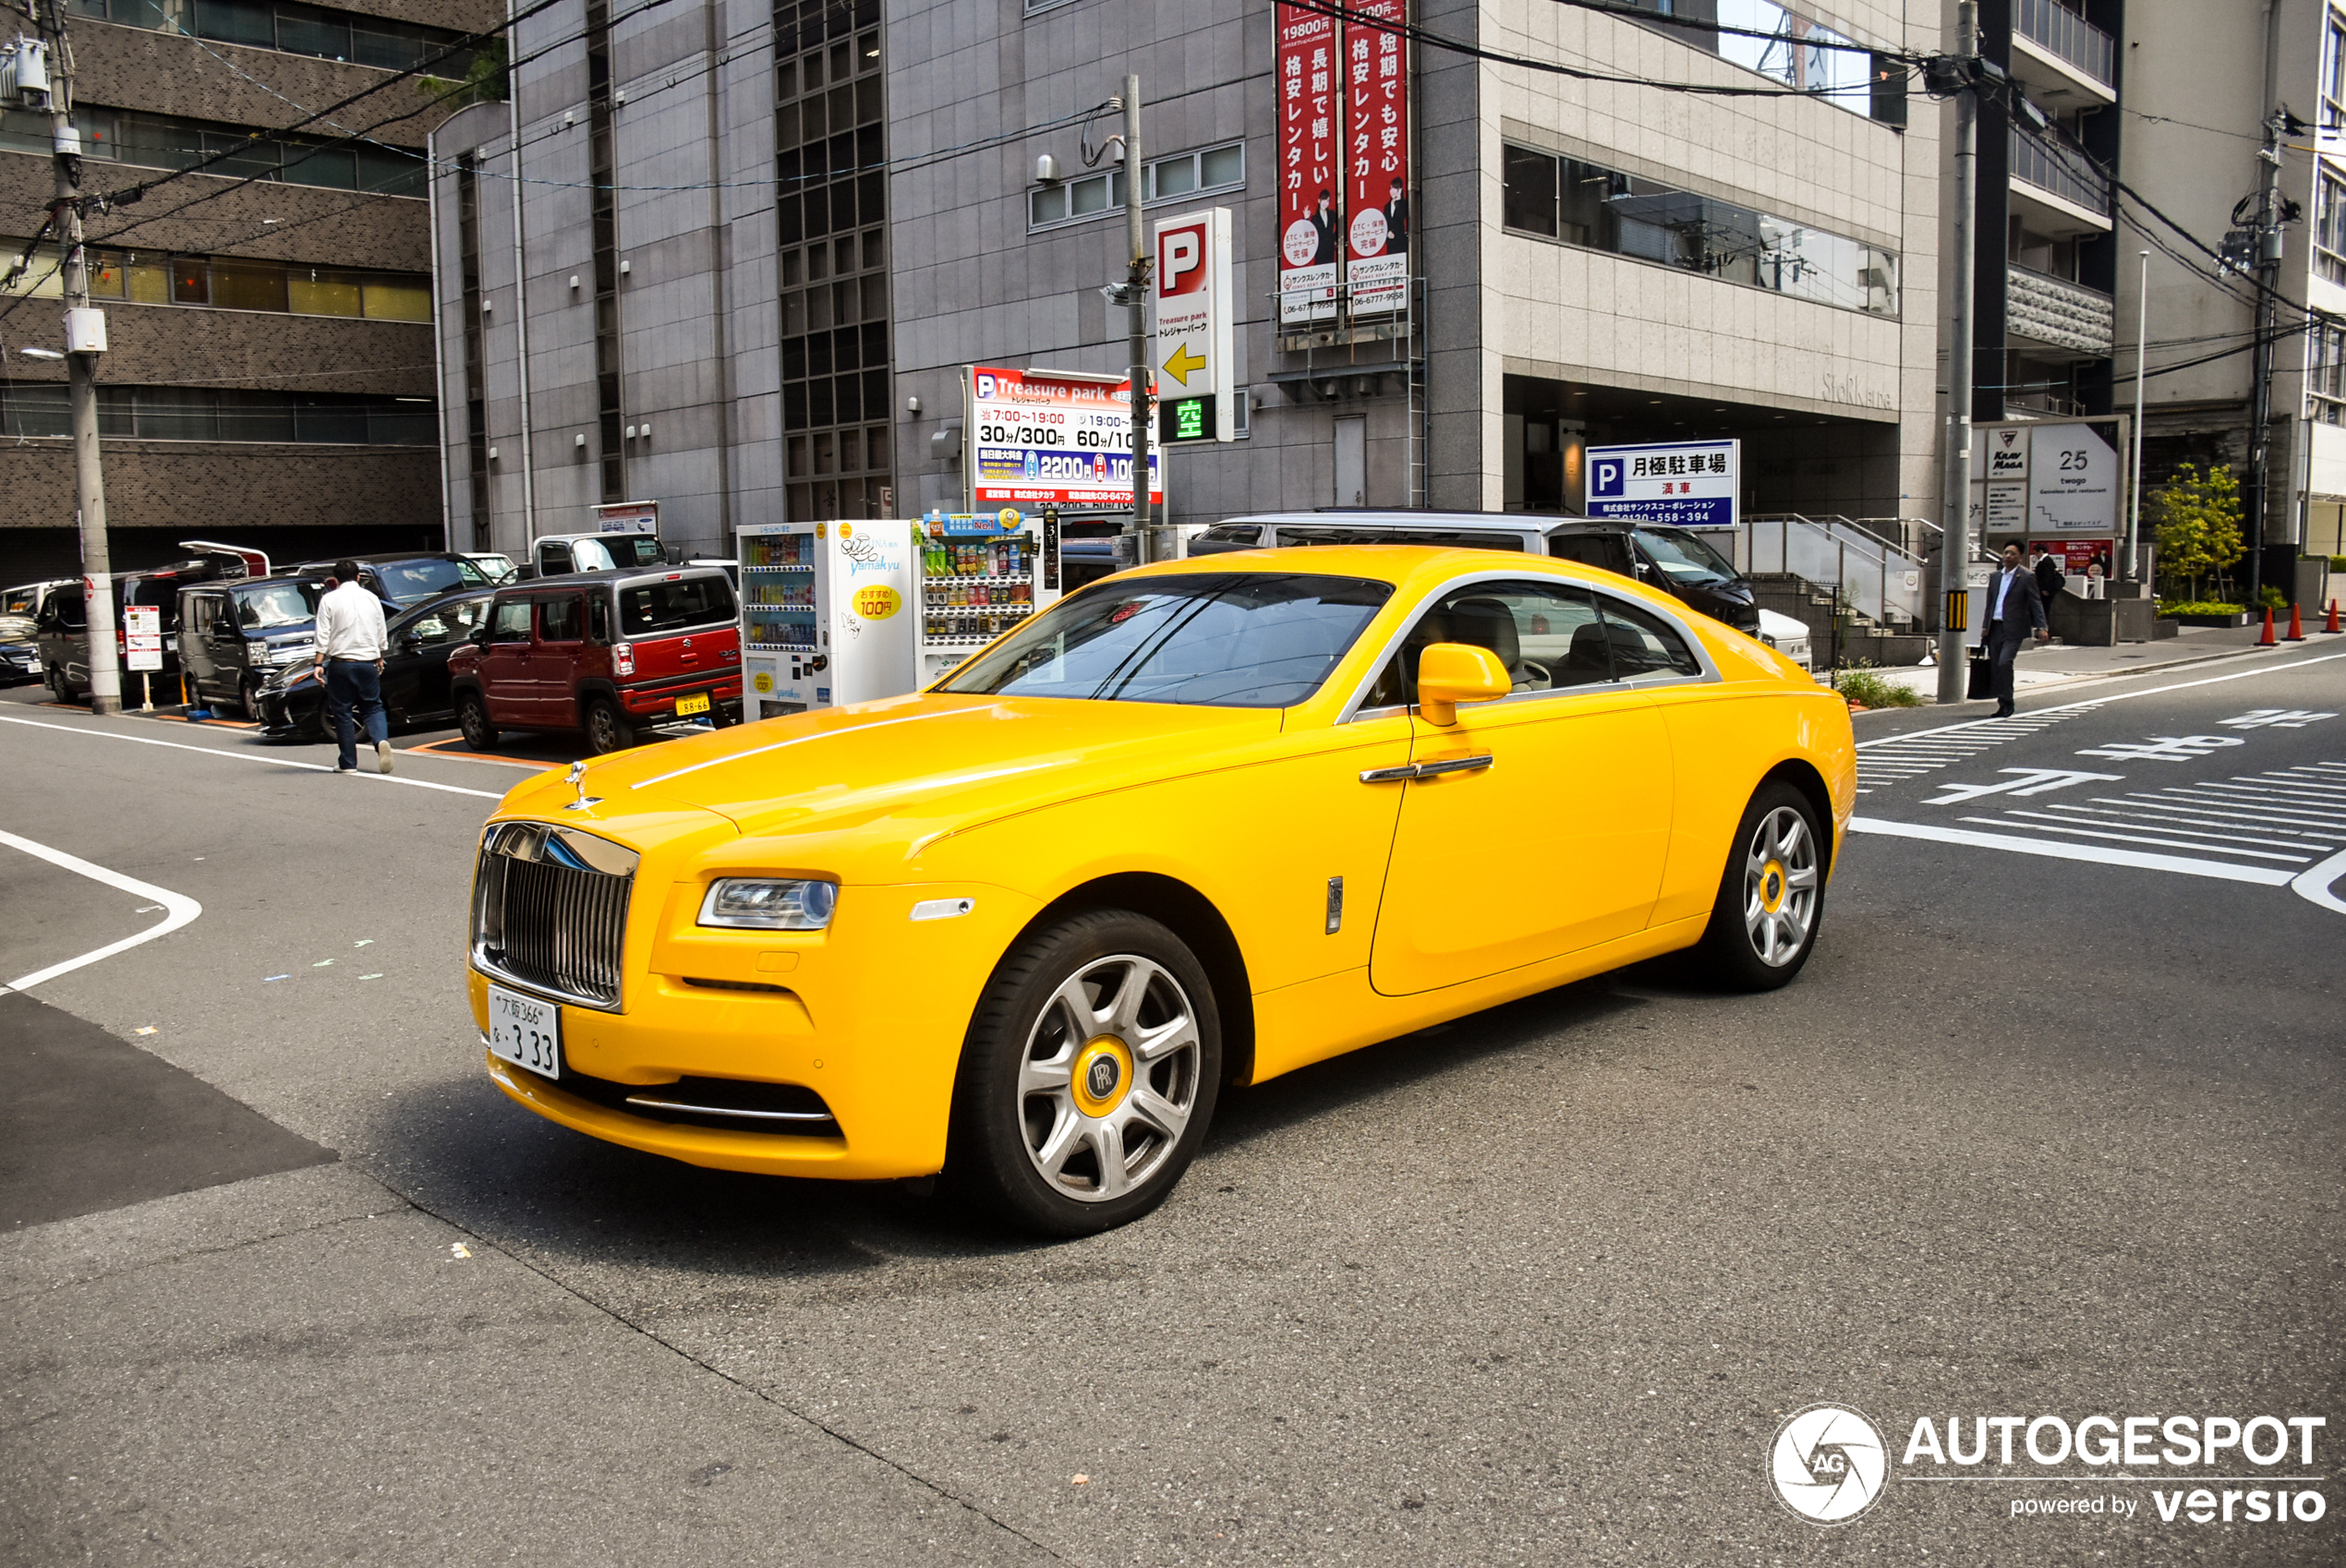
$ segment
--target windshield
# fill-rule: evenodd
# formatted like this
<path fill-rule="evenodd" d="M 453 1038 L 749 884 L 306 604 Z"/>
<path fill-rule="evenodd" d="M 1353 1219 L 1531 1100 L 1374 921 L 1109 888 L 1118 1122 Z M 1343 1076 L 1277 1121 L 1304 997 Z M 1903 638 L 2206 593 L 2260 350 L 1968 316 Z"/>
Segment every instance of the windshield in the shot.
<path fill-rule="evenodd" d="M 1394 589 L 1385 582 L 1324 575 L 1216 573 L 1103 583 L 1057 605 L 961 668 L 936 688 L 942 692 L 1250 707 L 1283 707 L 1310 698 Z"/>
<path fill-rule="evenodd" d="M 1641 526 L 1633 530 L 1636 540 L 1672 581 L 1700 585 L 1735 581 L 1738 575 L 1733 565 L 1697 536 L 1682 529 Z"/>
<path fill-rule="evenodd" d="M 275 584 L 236 593 L 236 622 L 244 630 L 270 631 L 312 621 L 320 590 L 317 585 L 304 582 Z"/>
<path fill-rule="evenodd" d="M 411 604 L 461 587 L 491 585 L 489 578 L 471 561 L 417 560 L 381 564 L 376 568 L 384 596 L 398 604 Z"/>

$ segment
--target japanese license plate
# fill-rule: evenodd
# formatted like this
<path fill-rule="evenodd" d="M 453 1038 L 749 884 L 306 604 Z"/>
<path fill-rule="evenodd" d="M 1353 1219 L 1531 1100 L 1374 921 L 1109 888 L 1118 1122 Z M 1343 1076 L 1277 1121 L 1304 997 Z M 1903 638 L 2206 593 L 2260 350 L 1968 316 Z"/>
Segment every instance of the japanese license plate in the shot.
<path fill-rule="evenodd" d="M 493 984 L 489 987 L 490 1050 L 494 1055 L 535 1073 L 558 1080 L 561 1074 L 560 1018 L 558 1006 Z"/>
<path fill-rule="evenodd" d="M 710 709 L 710 697 L 707 693 L 685 695 L 678 700 L 676 712 L 679 717 L 706 713 Z"/>

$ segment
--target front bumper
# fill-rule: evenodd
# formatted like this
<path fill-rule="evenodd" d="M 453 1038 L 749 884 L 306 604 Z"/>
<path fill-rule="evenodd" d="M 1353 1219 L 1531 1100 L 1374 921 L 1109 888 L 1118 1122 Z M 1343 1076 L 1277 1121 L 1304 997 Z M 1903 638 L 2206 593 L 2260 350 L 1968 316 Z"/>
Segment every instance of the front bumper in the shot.
<path fill-rule="evenodd" d="M 1031 900 L 992 886 L 933 884 L 846 888 L 830 929 L 817 933 L 717 932 L 695 926 L 701 883 L 638 887 L 639 908 L 630 913 L 621 1012 L 559 1003 L 564 1067 L 611 1083 L 648 1086 L 691 1078 L 803 1086 L 820 1094 L 839 1130 L 827 1138 L 690 1125 L 627 1114 L 488 1055 L 490 1078 L 511 1099 L 549 1119 L 612 1143 L 710 1168 L 806 1177 L 879 1179 L 931 1175 L 942 1168 L 956 1071 L 970 1018 L 1000 955 L 1038 909 Z M 912 906 L 925 899 L 972 898 L 973 910 L 959 919 L 912 923 Z M 476 1024 L 486 1032 L 488 977 L 468 969 L 468 992 Z"/>

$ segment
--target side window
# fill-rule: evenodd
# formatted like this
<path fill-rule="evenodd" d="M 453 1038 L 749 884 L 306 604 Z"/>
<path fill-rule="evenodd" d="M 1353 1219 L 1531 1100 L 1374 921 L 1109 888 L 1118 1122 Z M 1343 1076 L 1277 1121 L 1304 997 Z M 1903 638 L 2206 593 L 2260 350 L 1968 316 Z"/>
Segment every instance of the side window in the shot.
<path fill-rule="evenodd" d="M 452 640 L 460 641 L 469 640 L 477 636 L 487 614 L 490 601 L 486 599 L 477 599 L 460 603 L 443 611 L 450 623 Z"/>
<path fill-rule="evenodd" d="M 539 569 L 541 573 L 550 575 L 567 573 L 573 570 L 573 558 L 569 544 L 564 542 L 542 541 L 539 546 Z"/>
<path fill-rule="evenodd" d="M 1651 612 L 1612 598 L 1600 596 L 1607 641 L 1615 670 L 1621 679 L 1657 675 L 1699 676 L 1703 669 L 1681 635 Z"/>
<path fill-rule="evenodd" d="M 580 598 L 574 597 L 541 600 L 539 627 L 541 640 L 550 642 L 566 642 L 579 640 L 582 618 Z"/>
<path fill-rule="evenodd" d="M 1420 618 L 1361 703 L 1364 708 L 1408 705 L 1416 702 L 1416 669 L 1424 647 L 1436 643 L 1460 643 L 1489 648 L 1511 672 L 1516 693 L 1553 691 L 1605 682 L 1616 678 L 1594 600 L 1587 591 L 1568 584 L 1518 581 L 1475 584 L 1450 591 Z"/>
<path fill-rule="evenodd" d="M 611 627 L 611 606 L 608 595 L 599 592 L 589 597 L 587 602 L 589 638 L 598 644 L 608 645 L 612 641 Z"/>
<path fill-rule="evenodd" d="M 497 602 L 491 631 L 488 640 L 495 642 L 517 641 L 527 642 L 530 631 L 531 603 L 526 599 L 515 599 Z"/>

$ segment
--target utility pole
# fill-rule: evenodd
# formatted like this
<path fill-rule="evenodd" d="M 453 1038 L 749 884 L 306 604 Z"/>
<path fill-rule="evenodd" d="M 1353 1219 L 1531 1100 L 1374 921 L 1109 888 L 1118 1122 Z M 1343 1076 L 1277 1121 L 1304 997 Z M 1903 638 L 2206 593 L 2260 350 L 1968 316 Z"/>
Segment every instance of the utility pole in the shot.
<path fill-rule="evenodd" d="M 67 37 L 63 0 L 45 0 L 33 18 L 50 49 L 52 82 L 49 105 L 53 139 L 54 186 L 52 218 L 63 247 L 62 289 L 66 313 L 71 434 L 75 457 L 79 524 L 85 584 L 90 694 L 92 712 L 105 716 L 120 711 L 120 673 L 94 381 L 96 356 L 103 350 L 103 317 L 90 308 L 80 203 L 81 145 L 72 120 L 72 60 Z M 99 323 L 93 339 L 76 328 L 94 318 Z"/>
<path fill-rule="evenodd" d="M 2119 580 L 2133 579 L 2140 545 L 2141 485 L 2144 429 L 2147 305 L 2147 266 L 2150 251 L 2139 251 L 2137 354 L 2133 428 L 2132 475 L 2129 489 L 2129 513 L 2123 550 L 2115 573 Z"/>
<path fill-rule="evenodd" d="M 1966 700 L 1967 657 L 1965 628 L 1971 623 L 1966 587 L 1970 540 L 1968 512 L 1973 425 L 1975 253 L 1973 241 L 1977 185 L 1978 46 L 1977 0 L 1960 0 L 1957 8 L 1957 53 L 1953 60 L 1957 125 L 1954 155 L 1953 320 L 1949 363 L 1945 502 L 1941 563 L 1942 604 L 1938 653 L 1938 702 L 1950 705 Z"/>
<path fill-rule="evenodd" d="M 2252 613 L 2260 607 L 2271 452 L 2272 375 L 2274 359 L 2275 306 L 2283 243 L 2275 203 L 2285 116 L 2268 101 L 2264 141 L 2258 154 L 2260 175 L 2254 232 L 2258 295 L 2253 374 L 2253 422 L 2250 436 L 2250 480 L 2244 506 L 2248 567 L 2247 603 Z"/>
<path fill-rule="evenodd" d="M 1150 559 L 1151 514 L 1148 478 L 1148 392 L 1150 369 L 1146 331 L 1146 313 L 1150 261 L 1144 238 L 1140 79 L 1136 74 L 1126 77 L 1122 97 L 1126 210 L 1129 262 L 1126 294 L 1128 316 L 1133 510 L 1136 564 L 1146 564 Z"/>

